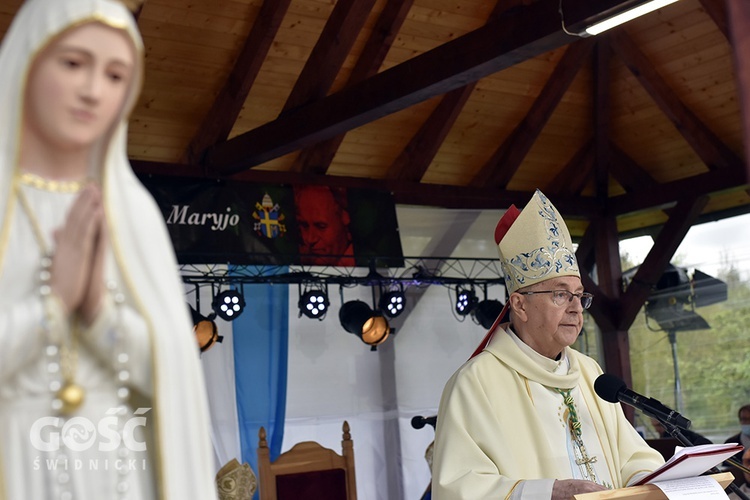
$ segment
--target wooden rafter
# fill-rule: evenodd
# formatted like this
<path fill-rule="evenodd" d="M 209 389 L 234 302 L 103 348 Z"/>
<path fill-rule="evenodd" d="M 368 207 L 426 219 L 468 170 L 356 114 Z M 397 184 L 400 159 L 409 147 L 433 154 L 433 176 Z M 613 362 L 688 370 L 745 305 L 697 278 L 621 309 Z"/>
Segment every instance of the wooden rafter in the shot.
<path fill-rule="evenodd" d="M 547 185 L 545 192 L 554 193 L 571 196 L 578 194 L 583 190 L 592 173 L 594 164 L 593 145 L 593 141 L 589 140 L 581 147 L 567 164 L 563 168 Z"/>
<path fill-rule="evenodd" d="M 744 178 L 739 178 L 727 170 L 727 177 L 706 175 L 699 177 L 696 183 L 681 181 L 668 182 L 661 186 L 655 180 L 663 181 L 671 178 L 669 169 L 665 169 L 661 162 L 675 159 L 677 154 L 671 149 L 663 149 L 663 157 L 654 158 L 654 163 L 650 164 L 648 172 L 638 166 L 631 158 L 636 158 L 635 151 L 628 149 L 624 155 L 617 148 L 618 144 L 634 144 L 625 140 L 621 142 L 622 135 L 615 138 L 609 137 L 607 141 L 600 138 L 608 136 L 604 132 L 604 127 L 587 125 L 577 127 L 575 131 L 565 130 L 563 135 L 557 138 L 559 122 L 555 122 L 552 126 L 546 127 L 542 134 L 551 140 L 545 143 L 551 146 L 549 153 L 555 155 L 555 160 L 550 156 L 533 165 L 535 169 L 545 168 L 544 183 L 555 177 L 555 174 L 564 175 L 569 182 L 555 190 L 554 184 L 548 185 L 545 191 L 551 193 L 557 201 L 557 192 L 564 197 L 571 197 L 586 192 L 583 205 L 594 212 L 605 209 L 619 217 L 627 213 L 633 216 L 619 219 L 624 230 L 631 230 L 636 227 L 658 223 L 662 218 L 654 213 L 653 207 L 648 206 L 648 202 L 657 202 L 662 210 L 669 210 L 674 204 L 677 196 L 681 196 L 684 190 L 691 195 L 701 192 L 718 192 L 711 204 L 712 210 L 720 209 L 725 206 L 731 208 L 734 199 L 746 199 L 744 193 L 726 192 L 732 189 L 738 189 L 748 181 Z M 204 38 L 210 43 L 201 66 L 192 67 L 189 73 L 180 74 L 173 71 L 174 61 L 159 59 L 169 52 L 157 45 L 158 50 L 153 51 L 150 64 L 155 67 L 157 75 L 168 74 L 172 85 L 185 83 L 184 87 L 174 88 L 174 94 L 170 96 L 168 84 L 156 89 L 148 89 L 146 95 L 148 106 L 135 116 L 134 125 L 131 129 L 131 136 L 135 147 L 132 151 L 135 157 L 148 158 L 165 158 L 157 161 L 171 161 L 170 157 L 179 157 L 179 151 L 171 156 L 168 151 L 183 147 L 199 122 L 202 118 L 189 109 L 189 104 L 198 102 L 201 88 L 209 84 L 214 85 L 215 76 L 210 75 L 208 68 L 219 68 L 218 59 L 216 65 L 212 65 L 209 52 L 214 46 L 231 57 L 238 52 L 244 38 L 250 30 L 247 26 L 247 21 L 241 18 L 247 12 L 247 8 L 238 7 L 234 2 L 233 6 L 217 9 L 219 23 L 226 22 L 224 30 L 220 32 L 219 24 L 212 24 L 209 29 L 205 29 L 208 25 L 200 26 L 201 20 L 197 17 L 179 18 L 167 13 L 179 11 L 168 11 L 163 2 L 159 2 L 153 12 L 146 8 L 143 18 L 143 29 L 148 30 L 160 29 L 160 33 L 152 34 L 151 43 L 165 41 L 169 44 L 161 47 L 178 47 L 183 50 L 204 45 L 203 42 L 195 43 Z M 301 163 L 303 170 L 291 168 L 289 161 L 279 161 L 257 170 L 271 170 L 279 172 L 286 170 L 285 174 L 277 175 L 263 174 L 259 176 L 251 174 L 249 169 L 243 171 L 243 177 L 253 180 L 270 179 L 278 179 L 284 182 L 300 183 L 309 182 L 325 184 L 334 182 L 352 186 L 359 185 L 387 188 L 394 191 L 400 200 L 410 203 L 418 203 L 423 202 L 432 206 L 439 206 L 469 208 L 505 208 L 502 200 L 512 199 L 517 193 L 501 190 L 500 197 L 488 190 L 477 191 L 466 185 L 466 173 L 462 170 L 457 156 L 443 151 L 437 145 L 451 127 L 444 118 L 441 127 L 424 129 L 432 131 L 438 130 L 440 133 L 418 135 L 413 138 L 414 142 L 405 149 L 399 162 L 407 168 L 395 168 L 388 174 L 388 164 L 382 164 L 382 158 L 398 158 L 399 151 L 393 149 L 393 145 L 388 145 L 387 155 L 384 144 L 383 153 L 371 157 L 364 163 L 353 166 L 350 174 L 340 179 L 324 176 L 332 159 L 336 152 L 336 147 L 329 149 L 324 162 L 314 161 Z M 670 19 L 675 19 L 674 29 L 682 30 L 687 26 L 700 26 L 698 34 L 703 33 L 710 38 L 711 46 L 705 50 L 713 50 L 712 54 L 718 54 L 722 58 L 696 67 L 693 60 L 689 58 L 677 69 L 675 64 L 665 64 L 656 69 L 668 83 L 674 77 L 687 78 L 694 74 L 703 76 L 709 70 L 708 66 L 723 76 L 729 72 L 724 60 L 725 48 L 712 19 L 719 19 L 710 9 L 719 7 L 718 14 L 722 15 L 721 0 L 695 0 L 691 6 L 665 9 L 661 12 L 653 15 L 653 22 L 646 21 L 644 25 L 654 28 L 646 31 L 640 30 L 634 22 L 632 31 L 629 26 L 621 30 L 627 33 L 633 32 L 633 38 L 639 42 L 643 42 L 654 50 L 672 50 L 679 51 L 678 46 L 669 45 L 668 40 L 676 43 L 680 35 L 669 35 Z M 258 78 L 254 84 L 258 87 L 253 92 L 252 106 L 258 106 L 258 110 L 264 115 L 273 110 L 282 108 L 287 96 L 279 89 L 272 86 L 271 82 L 276 75 L 287 75 L 292 68 L 298 68 L 300 48 L 290 50 L 292 46 L 309 48 L 313 47 L 320 33 L 319 29 L 315 31 L 297 29 L 290 34 L 284 31 L 274 38 L 274 44 L 278 44 L 279 50 L 273 60 L 274 64 L 263 66 L 264 70 L 270 70 L 269 77 Z M 527 19 L 531 29 L 539 35 L 527 46 L 532 52 L 538 49 L 538 43 L 546 43 L 550 40 L 545 38 L 545 26 L 553 26 L 544 23 L 539 27 L 539 16 L 524 16 L 531 9 L 541 9 L 537 4 L 543 4 L 549 0 L 515 0 L 516 5 L 503 15 L 501 20 L 496 20 L 492 36 L 486 31 L 483 46 L 492 48 L 505 43 L 503 54 L 516 54 L 519 60 L 529 59 L 521 49 L 514 53 L 514 48 L 520 37 L 508 30 L 498 29 L 511 19 L 519 22 L 514 24 L 519 31 Z M 549 74 L 558 58 L 550 60 L 549 52 L 521 66 L 494 76 L 491 82 L 487 82 L 488 96 L 506 97 L 510 95 L 521 95 L 525 92 L 523 86 L 518 84 L 526 81 L 518 78 L 525 78 L 530 75 Z M 310 110 L 333 96 L 312 99 L 309 104 L 302 104 L 298 109 L 291 109 L 271 122 L 279 124 L 289 125 L 278 129 L 279 133 L 272 140 L 284 141 L 298 133 L 300 127 L 318 127 L 319 120 L 302 120 L 296 118 L 301 116 L 320 117 L 325 121 L 332 110 L 321 105 L 319 114 L 305 114 Z M 627 101 L 620 101 L 630 113 L 609 117 L 615 124 L 612 133 L 623 134 L 637 132 L 637 123 L 650 117 L 655 107 L 651 101 L 638 99 L 630 109 Z M 610 184 L 616 179 L 625 190 L 625 194 L 613 198 L 602 203 L 601 199 L 596 200 L 586 190 L 596 185 L 593 179 L 593 165 L 597 165 L 597 172 L 608 172 Z M 330 20 L 335 4 L 329 7 L 311 14 L 309 7 L 295 7 L 293 11 L 288 11 L 286 19 L 295 19 L 294 24 L 300 19 L 302 23 L 308 22 L 311 27 Z M 704 82 L 714 91 L 709 95 L 721 105 L 727 107 L 727 112 L 733 116 L 732 108 L 735 88 L 723 78 Z M 459 29 L 477 26 L 490 17 L 485 3 L 481 8 L 472 8 L 470 22 L 458 23 L 450 16 L 454 14 L 467 15 L 470 11 L 462 9 L 462 13 L 445 11 L 445 16 L 440 21 L 440 27 L 447 28 L 446 20 Z M 426 168 L 428 168 L 436 148 L 438 152 L 435 156 L 440 158 L 441 167 L 438 174 L 454 185 L 448 186 L 431 185 L 428 189 L 411 189 L 419 185 Z M 391 69 L 377 73 L 382 64 L 382 58 L 381 63 L 372 67 L 359 79 L 359 83 L 345 86 L 350 92 L 361 84 L 360 89 L 378 87 L 378 79 L 384 77 Z M 569 113 L 578 120 L 586 118 L 583 110 L 592 109 L 591 102 L 607 103 L 605 98 L 596 98 L 592 92 L 587 98 L 587 103 L 577 109 L 575 105 L 581 97 L 577 94 L 572 97 L 571 105 L 565 107 L 565 112 L 558 107 L 560 113 Z M 422 53 L 420 47 L 424 46 L 423 42 L 410 45 L 409 37 L 415 27 L 409 19 L 408 33 L 403 33 L 399 41 L 398 54 L 391 50 L 394 59 L 401 59 L 409 50 L 413 53 Z M 364 29 L 373 37 L 381 37 L 392 40 L 397 36 L 399 29 L 384 32 L 380 24 L 381 20 L 370 15 Z M 180 163 L 169 167 L 178 175 L 192 175 L 216 177 L 218 172 L 202 172 L 202 165 Z M 176 124 L 171 121 L 168 125 L 166 116 L 157 116 L 161 110 L 174 109 L 174 105 L 171 101 L 185 101 L 185 106 L 178 112 L 187 119 L 181 121 L 178 129 Z M 583 145 L 592 138 L 594 129 L 601 132 L 596 142 L 598 159 L 595 163 L 593 154 L 584 153 Z M 562 149 L 557 145 L 562 145 L 560 138 L 576 140 L 574 147 L 580 148 L 572 159 L 569 155 L 573 150 L 565 156 L 560 156 Z M 716 113 L 706 118 L 706 124 L 717 130 L 725 128 L 726 122 L 722 120 L 725 115 Z M 523 171 L 525 164 L 514 178 L 522 187 L 517 189 L 525 191 L 530 190 L 529 183 L 532 178 Z M 465 145 L 459 144 L 461 151 L 470 151 L 469 145 L 479 145 L 483 148 L 487 147 L 485 135 L 478 135 Z M 361 91 L 350 95 L 360 97 L 351 99 L 349 103 L 363 102 L 372 103 L 371 94 Z M 420 68 L 428 68 L 426 64 L 414 65 L 415 60 L 420 56 L 402 64 L 412 69 L 408 73 L 410 77 Z M 356 150 L 360 144 L 369 146 L 373 143 L 367 138 L 360 142 L 351 141 L 346 154 Z M 197 6 L 192 12 L 205 16 L 211 15 L 211 9 L 205 6 Z M 441 39 L 444 35 L 455 42 L 466 43 L 466 37 L 454 38 L 449 31 L 440 32 Z M 429 7 L 430 16 L 444 10 L 444 4 Z M 475 59 L 475 65 L 454 66 L 452 70 L 464 68 L 474 68 L 485 64 Z M 246 117 L 236 124 L 234 130 L 238 130 L 247 123 L 256 122 Z M 504 101 L 490 102 L 500 110 L 509 109 Z M 682 172 L 694 172 L 696 154 L 688 159 L 691 168 Z M 444 80 L 436 79 L 422 80 L 430 86 L 441 84 Z M 363 56 L 356 64 L 355 69 L 360 66 L 365 59 L 364 55 L 368 49 L 367 42 L 361 52 Z M 427 29 L 432 22 L 433 17 L 428 21 L 417 25 L 421 29 Z M 459 125 L 466 128 L 461 133 L 469 133 L 472 129 L 466 126 L 466 122 L 460 119 Z M 565 0 L 566 25 L 570 28 L 568 20 L 569 2 Z M 389 2 L 384 0 L 378 3 L 384 14 Z M 554 9 L 549 10 L 550 17 L 554 18 L 559 2 L 555 1 Z M 421 110 L 408 114 L 412 117 L 428 115 Z M 603 183 L 600 174 L 597 191 L 601 197 Z M 257 2 L 257 6 L 251 15 L 256 17 L 263 2 Z M 373 44 L 372 48 L 381 50 L 382 55 L 388 48 L 383 49 L 382 44 Z M 371 129 L 360 131 L 366 135 L 381 125 L 373 124 Z M 473 105 L 471 109 L 464 109 L 461 113 L 471 114 L 476 112 Z M 428 121 L 423 121 L 423 127 L 436 127 Z M 588 218 L 591 214 L 578 210 L 580 216 Z M 394 122 L 403 123 L 404 118 L 393 117 Z M 596 68 L 591 74 L 593 80 L 598 78 Z M 602 92 L 606 85 L 597 85 L 598 92 Z M 411 12 L 417 14 L 426 12 L 412 8 Z M 605 38 L 597 36 L 596 40 L 600 45 Z M 469 52 L 462 52 L 457 49 L 452 53 L 462 55 Z M 436 114 L 437 117 L 454 116 L 451 114 Z M 438 198 L 443 194 L 451 198 L 443 200 Z M 507 5 L 509 0 L 502 0 L 497 3 Z M 405 184 L 392 183 L 399 180 L 406 180 Z M 473 82 L 468 82 L 454 88 L 461 88 Z M 676 134 L 670 134 L 665 139 L 671 140 Z M 282 30 L 286 30 L 288 23 L 282 23 Z M 491 58 L 484 61 L 489 64 L 495 63 Z M 402 83 L 394 78 L 390 81 L 395 84 Z M 373 177 L 382 179 L 376 183 L 372 182 Z M 267 144 L 263 141 L 259 141 L 262 149 Z M 606 154 L 602 154 L 602 149 L 610 148 Z M 678 13 L 676 17 L 672 16 L 671 9 Z M 364 181 L 354 177 L 367 176 Z M 162 19 L 170 19 L 166 24 L 162 24 Z M 687 31 L 683 36 L 689 36 L 693 31 Z M 213 38 L 215 33 L 220 33 L 221 37 Z M 570 37 L 565 37 L 565 41 L 577 39 Z M 488 114 L 484 113 L 481 119 L 487 119 Z M 341 155 L 338 162 L 341 162 L 346 155 Z M 647 141 L 656 140 L 652 137 L 646 137 Z M 300 160 L 304 160 L 304 155 L 297 155 Z M 443 105 L 447 105 L 449 99 L 445 98 Z M 563 146 L 570 148 L 569 140 Z M 189 80 L 190 75 L 196 75 L 195 79 Z M 337 91 L 334 95 L 341 95 L 343 91 Z M 352 128 L 348 126 L 342 126 L 342 130 Z M 574 214 L 566 210 L 565 216 Z M 189 32 L 183 31 L 184 28 L 192 28 Z M 435 142 L 428 141 L 430 134 Z M 674 53 L 679 57 L 684 51 Z M 446 66 L 444 59 L 439 66 Z M 342 163 L 337 163 L 337 169 L 341 168 Z M 454 59 L 464 61 L 463 56 Z M 287 119 L 289 115 L 294 115 L 294 119 Z M 674 69 L 676 76 L 669 75 Z M 601 111 L 596 111 L 598 116 L 602 116 Z M 563 52 L 557 52 L 555 56 L 560 56 Z M 287 64 L 287 66 L 276 66 L 276 64 Z M 600 2 L 593 2 L 599 8 Z M 471 46 L 466 44 L 463 48 L 467 49 Z M 658 32 L 657 38 L 651 35 Z M 463 75 L 470 74 L 468 69 Z M 548 8 L 554 2 L 548 2 Z M 295 61 L 293 65 L 286 61 Z M 587 68 L 586 80 L 589 80 Z M 411 84 L 411 78 L 405 78 Z M 258 133 L 257 129 L 249 133 Z M 358 38 L 358 45 L 363 40 Z M 442 93 L 444 98 L 449 93 Z M 722 135 L 722 140 L 729 140 Z M 608 155 L 608 160 L 601 160 Z M 239 29 L 245 34 L 237 33 Z M 650 55 L 650 51 L 642 50 Z M 507 122 L 504 126 L 508 131 Z M 662 22 L 661 17 L 668 22 Z M 432 61 L 438 61 L 436 56 Z M 404 69 L 402 75 L 408 72 Z M 673 38 L 665 39 L 668 35 Z M 422 78 L 421 74 L 415 76 Z M 563 166 L 567 160 L 568 165 Z M 600 58 L 606 61 L 606 57 Z M 607 76 L 603 71 L 602 75 Z"/>
<path fill-rule="evenodd" d="M 387 179 L 398 179 L 419 182 L 426 171 L 460 113 L 475 87 L 476 82 L 451 91 L 444 96 L 441 101 L 419 130 L 412 138 L 396 159 L 390 166 L 386 175 Z"/>
<path fill-rule="evenodd" d="M 670 182 L 660 183 L 648 188 L 642 189 L 636 192 L 612 197 L 609 201 L 609 210 L 616 215 L 621 215 L 647 209 L 668 207 L 676 201 L 686 196 L 697 196 L 703 194 L 735 189 L 747 183 L 744 171 L 732 169 L 728 171 L 722 171 L 708 172 L 694 176 Z"/>
<path fill-rule="evenodd" d="M 382 64 L 400 29 L 414 0 L 388 0 L 371 33 L 348 79 L 346 87 L 359 82 L 375 74 Z M 346 134 L 340 134 L 303 150 L 297 157 L 292 167 L 292 171 L 307 174 L 325 174 Z"/>
<path fill-rule="evenodd" d="M 619 30 L 611 34 L 612 46 L 615 51 L 638 80 L 655 102 L 710 170 L 719 169 L 737 169 L 742 167 L 743 163 L 691 110 L 686 107 L 654 68 L 646 56 L 638 48 L 634 41 L 623 31 Z"/>
<path fill-rule="evenodd" d="M 376 0 L 338 0 L 316 44 L 306 62 L 284 106 L 282 113 L 320 99 L 327 94 L 351 49 Z"/>
<path fill-rule="evenodd" d="M 222 89 L 214 101 L 208 113 L 202 121 L 199 129 L 193 137 L 181 159 L 183 163 L 196 164 L 200 163 L 207 148 L 227 139 L 239 115 L 250 89 L 258 74 L 269 49 L 292 0 L 265 0 L 254 22 L 251 30 Z"/>
<path fill-rule="evenodd" d="M 657 236 L 652 248 L 633 278 L 622 298 L 621 305 L 621 313 L 619 317 L 619 329 L 627 330 L 632 324 L 641 308 L 649 296 L 687 232 L 698 217 L 708 201 L 708 196 L 685 197 L 679 201 L 676 208 L 671 214 L 669 219 Z"/>
<path fill-rule="evenodd" d="M 727 11 L 726 2 L 723 0 L 699 0 L 702 6 L 706 12 L 712 19 L 727 40 L 731 40 L 729 25 L 729 21 L 727 15 Z"/>
<path fill-rule="evenodd" d="M 592 40 L 583 40 L 570 45 L 558 63 L 544 87 L 526 115 L 470 182 L 473 187 L 487 184 L 504 189 L 517 171 L 528 152 L 531 148 L 583 64 L 594 43 Z"/>
<path fill-rule="evenodd" d="M 641 166 L 626 153 L 615 144 L 611 144 L 611 154 L 610 173 L 628 193 L 633 193 L 646 188 L 655 188 L 658 184 Z"/>
<path fill-rule="evenodd" d="M 145 0 L 138 2 L 136 2 L 136 6 L 133 10 L 133 16 L 136 21 L 138 21 L 144 8 Z"/>
<path fill-rule="evenodd" d="M 557 0 L 541 0 L 511 10 L 484 26 L 352 86 L 288 113 L 273 121 L 216 146 L 207 154 L 206 163 L 210 171 L 217 175 L 230 175 L 293 151 L 307 147 L 412 105 L 462 86 L 515 64 L 569 43 L 573 39 L 561 29 Z M 570 12 L 571 25 L 593 16 L 610 6 L 621 4 L 623 0 L 603 0 L 593 5 L 588 0 L 572 0 L 566 5 Z"/>
<path fill-rule="evenodd" d="M 523 207 L 532 196 L 534 192 L 499 190 L 487 187 L 479 188 L 470 188 L 459 186 L 429 184 L 392 180 L 380 180 L 358 177 L 332 176 L 261 170 L 251 170 L 233 175 L 230 179 L 257 183 L 327 185 L 332 187 L 355 188 L 367 188 L 392 192 L 396 203 L 419 205 L 440 206 L 446 208 L 493 209 L 506 209 L 512 204 Z M 157 175 L 207 178 L 199 167 L 193 165 L 175 164 L 130 160 L 135 172 L 141 175 Z M 574 217 L 586 217 L 597 209 L 594 199 L 560 195 L 555 198 L 555 205 L 561 212 Z"/>
<path fill-rule="evenodd" d="M 386 178 L 420 181 L 431 163 L 476 86 L 476 81 L 465 86 L 455 89 L 445 94 L 441 101 L 389 168 L 386 174 Z M 522 0 L 498 1 L 489 17 L 488 21 L 494 20 L 508 10 L 521 4 Z"/>

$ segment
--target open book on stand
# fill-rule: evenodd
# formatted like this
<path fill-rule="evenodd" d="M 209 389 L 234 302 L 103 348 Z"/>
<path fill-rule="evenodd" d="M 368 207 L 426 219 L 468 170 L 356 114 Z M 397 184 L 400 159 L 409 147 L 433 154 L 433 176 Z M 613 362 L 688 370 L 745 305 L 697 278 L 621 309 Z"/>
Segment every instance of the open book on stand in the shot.
<path fill-rule="evenodd" d="M 698 476 L 743 450 L 743 446 L 735 443 L 728 443 L 724 444 L 710 444 L 687 447 L 677 447 L 674 455 L 662 466 L 636 483 L 636 485 L 650 484 L 651 483 Z"/>

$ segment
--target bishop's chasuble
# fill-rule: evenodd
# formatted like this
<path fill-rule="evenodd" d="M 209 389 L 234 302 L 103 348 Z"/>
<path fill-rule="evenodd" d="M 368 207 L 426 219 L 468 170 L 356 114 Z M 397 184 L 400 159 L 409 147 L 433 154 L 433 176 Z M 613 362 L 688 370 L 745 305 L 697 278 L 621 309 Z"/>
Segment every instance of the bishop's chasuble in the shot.
<path fill-rule="evenodd" d="M 647 445 L 625 417 L 620 406 L 603 400 L 594 393 L 594 381 L 603 372 L 594 360 L 570 348 L 564 350 L 559 360 L 552 360 L 533 351 L 509 330 L 498 330 L 485 350 L 465 363 L 446 384 L 439 409 L 435 442 L 432 495 L 436 499 L 492 499 L 550 498 L 555 479 L 587 479 L 614 489 L 627 486 L 664 463 L 662 456 Z"/>

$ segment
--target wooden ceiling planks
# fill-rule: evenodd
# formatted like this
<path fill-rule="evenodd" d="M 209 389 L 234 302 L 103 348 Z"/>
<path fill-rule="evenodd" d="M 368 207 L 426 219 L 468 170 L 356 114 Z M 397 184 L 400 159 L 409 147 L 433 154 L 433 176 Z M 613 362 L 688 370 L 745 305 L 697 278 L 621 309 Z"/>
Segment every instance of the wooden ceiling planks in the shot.
<path fill-rule="evenodd" d="M 404 85 L 409 83 L 409 79 L 417 78 L 416 84 L 425 77 L 433 77 L 435 71 L 445 65 L 447 60 L 452 65 L 460 65 L 465 62 L 465 53 L 460 56 L 446 47 L 456 48 L 461 47 L 470 47 L 462 36 L 460 45 L 455 45 L 451 43 L 443 45 L 434 51 L 423 54 L 418 58 L 410 60 L 405 71 L 397 72 L 389 71 L 388 74 L 393 77 L 391 80 L 400 82 L 399 85 Z M 213 151 L 209 157 L 209 161 L 218 166 L 227 160 L 232 150 L 244 149 L 253 144 L 261 143 L 273 147 L 268 141 L 262 141 L 255 134 L 242 137 L 239 141 L 235 139 L 231 145 L 228 143 Z M 383 104 L 391 107 L 395 105 L 396 108 L 407 105 L 407 102 L 415 98 L 418 100 L 423 99 L 430 94 L 419 93 L 413 96 L 409 96 L 407 90 L 407 94 L 402 97 L 396 97 L 398 104 L 394 102 L 387 103 L 383 100 Z M 495 34 L 498 30 L 493 31 L 489 29 L 484 30 L 480 29 L 470 33 L 468 39 L 469 43 L 476 43 L 480 41 L 482 35 L 486 35 Z M 326 107 L 328 114 L 324 119 L 329 119 L 331 115 L 336 115 L 330 105 L 338 100 L 336 99 L 330 100 L 326 99 L 324 104 L 323 100 L 319 103 Z M 278 120 L 276 122 L 260 128 L 271 135 L 266 139 L 271 139 L 274 133 L 273 131 L 275 123 L 278 123 L 280 127 L 282 122 Z M 361 119 L 368 120 L 365 116 L 353 120 L 350 118 L 344 118 L 348 123 L 356 125 L 362 124 Z M 519 15 L 508 19 L 505 23 L 499 26 L 513 26 L 515 21 L 519 19 Z M 521 16 L 530 16 L 535 11 L 536 6 L 533 8 L 527 9 L 522 12 Z M 507 39 L 511 46 L 515 43 L 523 43 L 517 36 Z M 383 78 L 378 78 L 378 82 L 390 82 L 382 73 Z M 373 110 L 375 112 L 371 119 L 378 118 L 381 111 Z M 448 90 L 453 87 L 454 83 L 447 83 L 444 88 Z M 354 107 L 361 106 L 362 101 L 358 99 L 354 103 Z M 282 153 L 284 149 L 280 149 L 273 153 L 269 150 L 270 155 Z M 320 131 L 321 135 L 330 133 L 325 131 L 325 125 Z M 374 90 L 376 94 L 369 94 L 375 97 L 380 90 L 377 86 Z M 434 87 L 431 92 L 438 91 L 443 86 Z M 257 156 L 257 160 L 264 161 L 263 154 Z M 477 71 L 474 69 L 470 69 L 472 63 L 470 61 L 467 71 Z M 309 120 L 313 119 L 317 121 L 318 119 L 311 116 L 305 118 Z M 492 48 L 492 44 L 489 45 L 485 43 L 484 47 Z M 345 95 L 347 91 L 343 90 L 339 95 Z M 336 130 L 336 125 L 328 129 L 331 130 Z M 554 29 L 550 26 L 546 26 L 546 29 Z M 315 109 L 315 102 L 310 108 Z M 401 65 L 392 69 L 400 69 Z M 344 125 L 346 128 L 351 127 L 351 125 Z M 352 105 L 347 105 L 351 111 Z M 425 66 L 420 68 L 420 63 Z M 510 49 L 512 54 L 514 49 Z M 500 65 L 504 64 L 501 60 Z M 457 38 L 455 42 L 460 41 Z M 480 57 L 485 56 L 482 53 Z M 408 70 L 413 69 L 411 73 Z M 405 78 L 402 78 L 402 72 Z M 385 99 L 391 99 L 389 96 Z M 293 147 L 292 143 L 288 145 Z M 438 62 L 442 59 L 443 62 Z"/>
<path fill-rule="evenodd" d="M 540 23 L 559 29 L 556 2 L 549 0 L 517 0 L 500 2 L 443 0 L 370 0 L 369 14 L 355 23 L 341 22 L 339 30 L 351 30 L 347 50 L 341 50 L 324 83 L 308 61 L 316 46 L 322 52 L 321 37 L 340 0 L 290 0 L 264 50 L 248 50 L 255 57 L 241 58 L 242 51 L 263 10 L 275 2 L 268 0 L 215 0 L 209 3 L 180 0 L 146 0 L 139 19 L 147 50 L 146 87 L 132 118 L 129 151 L 134 160 L 173 163 L 173 173 L 203 171 L 196 167 L 206 147 L 249 133 L 261 141 L 260 128 L 276 122 L 284 135 L 295 130 L 323 139 L 310 128 L 310 121 L 324 121 L 330 112 L 298 114 L 297 119 L 284 119 L 285 102 L 293 115 L 324 95 L 338 94 L 352 84 L 404 63 L 417 70 L 414 58 L 484 28 L 501 4 L 515 24 L 495 33 L 476 49 L 485 53 L 499 43 L 513 43 L 526 18 L 518 13 L 550 6 L 549 17 L 539 16 L 526 30 L 537 30 L 537 45 L 545 38 Z M 518 145 L 513 167 L 499 170 L 500 186 L 525 192 L 575 170 L 576 160 L 590 166 L 590 156 L 579 157 L 595 131 L 594 85 L 588 59 L 535 133 L 511 139 L 512 131 L 525 121 L 566 50 L 562 47 L 519 57 L 520 62 L 487 73 L 470 87 L 453 91 L 454 104 L 440 92 L 398 111 L 385 103 L 382 116 L 372 115 L 357 127 L 343 126 L 325 147 L 308 140 L 304 155 L 297 147 L 265 160 L 253 170 L 297 173 L 301 182 L 327 175 L 343 178 L 368 177 L 465 188 L 504 142 L 509 153 Z M 642 205 L 620 197 L 638 196 L 637 180 L 644 175 L 660 184 L 706 174 L 706 165 L 743 163 L 743 137 L 730 41 L 727 37 L 727 15 L 723 0 L 683 0 L 621 28 L 645 58 L 638 69 L 641 81 L 627 69 L 616 52 L 609 57 L 608 90 L 598 91 L 608 98 L 608 132 L 598 134 L 596 151 L 612 158 L 611 140 L 621 162 L 605 181 L 615 210 Z M 593 171 L 560 190 L 590 196 L 596 194 Z M 732 208 L 731 203 L 746 204 L 745 195 L 719 195 L 712 196 L 705 210 Z M 663 223 L 660 212 L 639 209 L 629 227 Z M 8 0 L 0 7 L 0 30 L 4 28 L 22 1 Z M 378 87 L 371 87 L 350 104 L 376 99 Z M 653 72 L 645 81 L 648 86 L 660 78 L 662 91 L 644 89 L 644 70 Z M 308 85 L 307 98 L 293 98 L 295 86 Z M 658 107 L 654 98 L 675 99 L 681 104 Z M 238 92 L 228 81 L 244 81 L 247 89 Z M 473 199 L 468 193 L 444 202 L 453 207 L 457 199 Z M 248 78 L 248 61 L 256 66 L 256 78 Z M 585 1 L 572 0 L 571 6 L 585 9 Z M 230 132 L 210 133 L 220 123 Z M 460 64 L 454 58 L 443 61 L 442 66 Z M 234 97 L 221 106 L 223 93 Z M 683 119 L 692 114 L 686 134 Z M 418 77 L 404 72 L 403 81 Z M 711 180 L 725 190 L 732 186 Z M 244 68 L 244 79 L 235 75 Z"/>

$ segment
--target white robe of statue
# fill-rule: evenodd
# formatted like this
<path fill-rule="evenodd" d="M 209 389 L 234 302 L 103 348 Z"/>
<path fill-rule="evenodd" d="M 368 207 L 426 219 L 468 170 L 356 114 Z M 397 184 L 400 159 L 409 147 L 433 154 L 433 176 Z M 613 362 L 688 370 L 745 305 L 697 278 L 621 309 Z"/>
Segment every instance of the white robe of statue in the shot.
<path fill-rule="evenodd" d="M 0 44 L 0 287 L 0 500 L 108 500 L 112 499 L 209 500 L 216 498 L 207 398 L 196 343 L 174 252 L 164 219 L 152 197 L 134 175 L 127 154 L 128 118 L 138 99 L 143 79 L 145 49 L 134 18 L 122 3 L 115 0 L 25 0 Z M 123 33 L 134 48 L 134 65 L 122 107 L 107 131 L 91 143 L 84 174 L 99 184 L 108 244 L 104 281 L 115 284 L 106 291 L 101 311 L 89 329 L 79 333 L 76 363 L 66 363 L 62 351 L 52 352 L 55 339 L 70 339 L 69 322 L 58 299 L 45 293 L 40 274 L 43 268 L 41 246 L 53 247 L 53 232 L 64 220 L 77 194 L 28 177 L 37 165 L 21 165 L 26 89 L 35 57 L 67 31 L 94 22 Z M 60 374 L 75 365 L 75 382 L 86 389 L 85 402 L 62 423 L 62 433 L 52 425 L 59 414 L 53 406 Z M 37 224 L 31 223 L 22 203 L 26 198 Z M 60 436 L 67 447 L 62 458 L 56 442 Z M 128 405 L 129 415 L 119 415 L 118 407 Z M 34 228 L 38 225 L 44 244 L 40 244 Z M 114 426 L 114 416 L 125 429 Z"/>
<path fill-rule="evenodd" d="M 136 386 L 133 394 L 151 391 L 150 356 L 146 325 L 126 300 L 122 305 L 107 304 L 91 329 L 86 332 L 77 350 L 76 381 L 86 388 L 85 404 L 72 418 L 55 420 L 50 385 L 59 379 L 59 366 L 45 354 L 49 344 L 43 321 L 49 321 L 49 332 L 60 334 L 71 326 L 53 306 L 49 320 L 39 290 L 40 250 L 26 213 L 20 206 L 15 210 L 7 257 L 14 265 L 6 268 L 0 277 L 0 291 L 4 304 L 0 314 L 0 329 L 13 334 L 3 336 L 6 342 L 0 352 L 0 440 L 6 450 L 16 450 L 4 459 L 6 488 L 10 499 L 36 499 L 59 498 L 64 486 L 78 500 L 117 499 L 117 487 L 131 499 L 146 500 L 154 497 L 152 470 L 154 460 L 148 455 L 147 436 L 149 412 L 148 399 L 143 398 L 142 416 L 132 414 L 139 408 L 130 408 L 128 416 L 120 418 L 120 426 L 124 420 L 141 417 L 132 423 L 136 435 L 114 447 L 116 439 L 97 427 L 115 425 L 110 411 L 121 404 L 116 392 L 122 386 Z M 60 227 L 76 194 L 48 191 L 29 186 L 22 186 L 49 245 L 54 228 Z M 123 366 L 130 375 L 126 385 L 119 381 L 112 359 L 124 352 L 128 355 Z M 108 278 L 117 284 L 117 276 L 109 259 Z M 65 448 L 65 441 L 81 451 Z M 127 340 L 122 344 L 114 340 L 121 336 Z"/>

